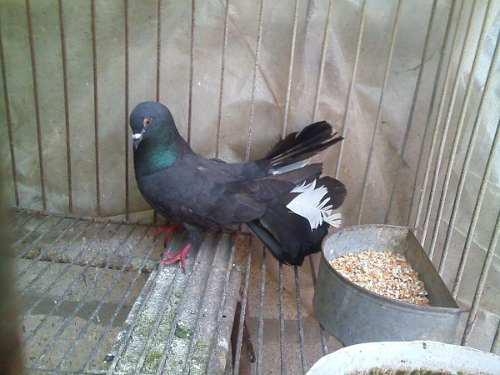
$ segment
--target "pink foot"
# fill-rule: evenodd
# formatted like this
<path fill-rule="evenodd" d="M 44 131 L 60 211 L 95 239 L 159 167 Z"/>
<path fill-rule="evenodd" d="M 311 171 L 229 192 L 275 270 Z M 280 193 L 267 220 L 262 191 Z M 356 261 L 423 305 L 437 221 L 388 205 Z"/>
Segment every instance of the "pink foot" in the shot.
<path fill-rule="evenodd" d="M 164 246 L 167 247 L 168 243 L 171 241 L 174 234 L 181 229 L 181 225 L 177 224 L 176 225 L 168 226 L 163 226 L 156 228 L 155 233 L 154 231 L 154 236 L 157 236 L 162 233 L 165 233 Z"/>
<path fill-rule="evenodd" d="M 168 251 L 166 255 L 160 262 L 160 264 L 165 265 L 170 265 L 179 262 L 184 273 L 185 271 L 185 261 L 189 254 L 192 248 L 192 244 L 187 244 L 180 250 L 176 253 L 171 255 Z"/>

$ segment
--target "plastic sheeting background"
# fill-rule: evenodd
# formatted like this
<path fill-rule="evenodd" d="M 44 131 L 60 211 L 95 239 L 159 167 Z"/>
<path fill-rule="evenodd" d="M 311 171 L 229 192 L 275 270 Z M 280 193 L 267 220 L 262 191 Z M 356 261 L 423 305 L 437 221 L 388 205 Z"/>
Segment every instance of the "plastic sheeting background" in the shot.
<path fill-rule="evenodd" d="M 478 222 L 472 229 L 472 254 L 466 264 L 466 279 L 462 281 L 461 297 L 470 303 L 488 247 L 500 248 L 492 239 L 500 208 L 500 159 L 493 143 L 498 136 L 499 100 L 498 32 L 500 25 L 500 3 L 496 1 L 395 1 L 313 0 L 251 1 L 237 0 L 187 1 L 159 0 L 31 1 L 3 0 L 0 9 L 2 83 L 0 157 L 9 202 L 14 206 L 65 214 L 149 220 L 152 216 L 136 188 L 127 125 L 127 113 L 140 101 L 158 99 L 170 107 L 181 133 L 188 138 L 194 150 L 208 156 L 233 161 L 260 157 L 281 135 L 301 128 L 314 120 L 327 119 L 346 138 L 342 145 L 326 152 L 324 173 L 337 176 L 348 186 L 348 197 L 343 207 L 347 224 L 381 222 L 417 226 L 417 232 L 438 263 L 446 240 L 450 252 L 443 267 L 446 280 L 453 285 L 483 179 L 484 203 L 478 209 Z M 496 255 L 489 273 L 484 306 L 499 312 L 500 261 Z M 464 191 L 456 198 L 462 171 Z M 449 236 L 445 235 L 453 212 L 455 217 Z M 460 122 L 464 125 L 453 148 Z M 469 152 L 468 169 L 463 165 Z"/>

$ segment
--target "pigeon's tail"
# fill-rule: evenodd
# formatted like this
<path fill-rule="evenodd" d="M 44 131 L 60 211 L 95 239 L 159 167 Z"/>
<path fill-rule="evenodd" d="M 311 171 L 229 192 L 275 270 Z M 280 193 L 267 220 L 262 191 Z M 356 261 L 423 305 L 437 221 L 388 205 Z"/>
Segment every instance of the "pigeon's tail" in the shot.
<path fill-rule="evenodd" d="M 320 251 L 322 238 L 327 234 L 329 226 L 338 227 L 341 223 L 340 213 L 334 211 L 343 203 L 346 193 L 346 187 L 339 181 L 330 177 L 324 177 L 300 184 L 291 191 L 282 202 L 276 202 L 269 206 L 262 217 L 247 224 L 280 262 L 293 265 L 301 265 L 306 255 Z"/>
<path fill-rule="evenodd" d="M 280 174 L 288 172 L 292 170 L 300 168 L 306 165 L 311 157 L 334 144 L 340 142 L 343 138 L 335 132 L 332 135 L 332 126 L 324 121 L 320 121 L 309 125 L 299 132 L 292 133 L 275 145 L 270 152 L 266 155 L 265 159 L 270 162 L 270 170 L 272 174 Z"/>

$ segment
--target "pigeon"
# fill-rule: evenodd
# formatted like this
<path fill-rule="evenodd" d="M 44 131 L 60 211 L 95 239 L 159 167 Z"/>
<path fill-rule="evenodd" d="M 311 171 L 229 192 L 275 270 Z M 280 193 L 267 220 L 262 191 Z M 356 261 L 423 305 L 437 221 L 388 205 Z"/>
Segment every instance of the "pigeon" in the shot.
<path fill-rule="evenodd" d="M 173 233 L 182 226 L 188 231 L 188 243 L 173 255 L 167 249 L 160 263 L 167 264 L 180 263 L 184 268 L 184 262 L 190 251 L 201 246 L 204 231 L 234 230 L 244 223 L 261 240 L 276 259 L 284 264 L 300 266 L 307 255 L 320 251 L 322 238 L 328 233 L 329 227 L 337 228 L 341 222 L 341 216 L 337 210 L 344 201 L 347 191 L 343 183 L 329 176 L 322 176 L 322 163 L 310 163 L 310 158 L 344 139 L 332 130 L 332 126 L 324 121 L 312 123 L 299 132 L 291 133 L 275 145 L 263 159 L 237 163 L 227 163 L 219 159 L 209 159 L 196 154 L 178 132 L 173 118 L 168 108 L 159 102 L 144 102 L 137 105 L 129 116 L 132 133 L 135 175 L 138 187 L 145 200 L 160 214 L 177 225 L 163 229 L 170 240 Z"/>

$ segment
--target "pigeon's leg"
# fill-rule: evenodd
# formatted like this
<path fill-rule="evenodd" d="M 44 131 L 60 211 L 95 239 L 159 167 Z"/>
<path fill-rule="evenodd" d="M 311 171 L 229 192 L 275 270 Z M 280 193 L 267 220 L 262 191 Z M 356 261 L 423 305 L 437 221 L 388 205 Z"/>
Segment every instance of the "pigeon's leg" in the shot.
<path fill-rule="evenodd" d="M 193 226 L 185 224 L 186 229 L 188 230 L 189 236 L 189 242 L 176 253 L 174 254 L 167 253 L 165 257 L 159 263 L 163 265 L 168 265 L 173 264 L 179 262 L 179 263 L 184 273 L 185 271 L 185 262 L 190 252 L 193 248 L 196 249 L 200 246 L 203 238 L 202 233 L 199 229 Z"/>
<path fill-rule="evenodd" d="M 179 224 L 174 224 L 176 225 L 167 226 L 163 226 L 156 228 L 154 235 L 157 236 L 162 233 L 165 233 L 164 246 L 167 247 L 167 246 L 172 239 L 174 234 L 182 228 L 183 227 Z"/>

